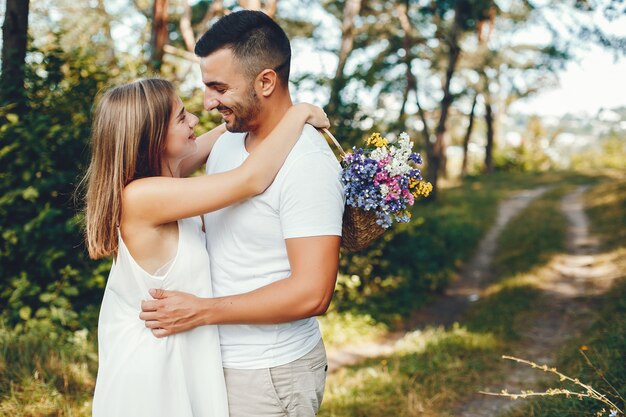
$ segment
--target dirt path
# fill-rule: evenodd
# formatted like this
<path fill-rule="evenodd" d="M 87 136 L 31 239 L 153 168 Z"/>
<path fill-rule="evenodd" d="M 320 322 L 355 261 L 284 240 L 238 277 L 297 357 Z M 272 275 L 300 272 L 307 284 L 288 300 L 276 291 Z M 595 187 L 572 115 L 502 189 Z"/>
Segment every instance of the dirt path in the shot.
<path fill-rule="evenodd" d="M 568 221 L 567 254 L 556 257 L 551 263 L 534 274 L 537 286 L 543 291 L 550 301 L 534 319 L 522 334 L 521 339 L 515 350 L 509 354 L 541 363 L 553 363 L 558 350 L 567 340 L 580 334 L 591 324 L 592 318 L 590 297 L 605 292 L 619 275 L 619 271 L 608 255 L 598 254 L 598 242 L 590 235 L 588 223 L 583 204 L 582 197 L 587 187 L 580 187 L 575 191 L 568 194 L 562 199 L 561 208 Z M 494 392 L 506 389 L 510 392 L 518 392 L 523 389 L 536 389 L 538 381 L 544 377 L 543 373 L 524 366 L 502 361 L 503 380 L 490 382 L 479 389 Z M 492 417 L 519 404 L 507 398 L 482 395 L 478 393 L 464 403 L 459 405 L 454 415 L 464 417 Z"/>
<path fill-rule="evenodd" d="M 591 236 L 582 197 L 588 187 L 581 187 L 563 197 L 560 208 L 568 220 L 567 253 L 554 258 L 550 263 L 533 274 L 533 282 L 551 302 L 535 316 L 527 329 L 523 331 L 514 351 L 505 353 L 541 363 L 553 363 L 558 349 L 570 338 L 581 334 L 593 321 L 592 297 L 606 292 L 620 273 L 616 265 L 615 255 L 598 253 L 598 242 Z M 496 248 L 497 238 L 509 221 L 548 188 L 542 187 L 518 193 L 501 203 L 498 216 L 494 225 L 481 242 L 474 259 L 461 271 L 459 279 L 448 289 L 442 298 L 413 316 L 410 323 L 416 328 L 435 325 L 449 325 L 459 318 L 460 314 L 474 301 L 480 298 L 480 294 L 492 278 L 491 264 Z M 513 393 L 525 389 L 537 389 L 537 384 L 544 374 L 524 366 L 501 361 L 502 379 L 495 381 L 485 381 L 483 386 L 476 386 L 476 394 L 459 404 L 454 411 L 454 416 L 467 417 L 493 417 L 521 403 L 506 398 L 481 395 L 478 390 L 500 392 L 503 388 Z M 355 364 L 367 358 L 393 354 L 396 343 L 406 333 L 396 332 L 377 342 L 346 347 L 328 351 L 329 368 L 331 372 L 343 367 Z"/>
<path fill-rule="evenodd" d="M 415 313 L 409 320 L 409 328 L 418 329 L 428 326 L 449 325 L 453 323 L 469 305 L 473 301 L 477 300 L 482 289 L 492 278 L 491 264 L 496 248 L 497 239 L 507 223 L 532 202 L 546 191 L 549 187 L 540 187 L 535 189 L 518 192 L 500 203 L 495 223 L 485 236 L 480 243 L 475 256 L 460 273 L 458 279 L 450 285 L 443 296 L 426 308 Z M 329 349 L 328 354 L 329 371 L 333 372 L 342 367 L 353 365 L 365 359 L 392 354 L 396 342 L 404 336 L 406 332 L 396 332 L 386 335 L 383 339 L 370 343 L 346 346 L 338 349 Z"/>

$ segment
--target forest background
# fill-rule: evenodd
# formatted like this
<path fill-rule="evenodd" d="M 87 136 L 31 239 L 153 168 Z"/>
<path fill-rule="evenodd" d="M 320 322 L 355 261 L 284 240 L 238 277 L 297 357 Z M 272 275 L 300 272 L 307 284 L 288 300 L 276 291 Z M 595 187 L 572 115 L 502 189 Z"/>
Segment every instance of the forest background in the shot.
<path fill-rule="evenodd" d="M 202 83 L 193 49 L 196 39 L 218 18 L 238 8 L 260 9 L 276 19 L 292 40 L 293 60 L 291 90 L 296 101 L 308 101 L 324 106 L 343 148 L 357 146 L 374 131 L 392 136 L 407 131 L 425 160 L 424 177 L 436 187 L 432 196 L 416 204 L 412 224 L 395 227 L 364 253 L 343 254 L 335 298 L 326 320 L 329 341 L 338 345 L 407 327 L 407 317 L 442 294 L 468 259 L 494 218 L 497 204 L 509 191 L 550 183 L 624 181 L 618 174 L 626 169 L 626 106 L 602 109 L 593 114 L 569 114 L 559 117 L 514 112 L 515 106 L 558 85 L 560 73 L 587 48 L 601 48 L 620 60 L 626 52 L 626 37 L 613 29 L 625 20 L 626 6 L 620 0 L 407 0 L 403 1 L 345 0 L 110 0 L 2 0 L 0 8 L 3 29 L 0 106 L 0 415 L 70 415 L 87 413 L 97 363 L 95 333 L 98 309 L 112 260 L 92 261 L 87 258 L 81 230 L 81 199 L 74 193 L 89 160 L 90 124 L 94 99 L 105 87 L 156 74 L 174 82 L 188 110 L 201 117 L 198 133 L 220 124 L 220 115 L 202 110 Z"/>

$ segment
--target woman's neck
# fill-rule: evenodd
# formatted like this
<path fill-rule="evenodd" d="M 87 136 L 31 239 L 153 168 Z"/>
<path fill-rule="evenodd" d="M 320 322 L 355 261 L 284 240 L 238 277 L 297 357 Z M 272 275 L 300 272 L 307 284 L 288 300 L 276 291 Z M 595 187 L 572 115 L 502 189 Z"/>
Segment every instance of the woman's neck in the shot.
<path fill-rule="evenodd" d="M 161 165 L 161 175 L 164 176 L 176 178 L 180 178 L 181 176 L 180 168 L 182 160 L 162 160 Z"/>

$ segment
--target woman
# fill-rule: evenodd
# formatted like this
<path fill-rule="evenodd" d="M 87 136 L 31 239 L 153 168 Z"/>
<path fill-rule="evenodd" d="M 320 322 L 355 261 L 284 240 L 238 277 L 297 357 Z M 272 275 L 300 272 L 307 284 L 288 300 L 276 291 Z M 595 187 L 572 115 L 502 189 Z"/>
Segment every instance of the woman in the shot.
<path fill-rule="evenodd" d="M 201 214 L 222 208 L 263 192 L 270 185 L 307 122 L 319 127 L 328 127 L 328 120 L 320 108 L 304 104 L 293 106 L 268 137 L 239 168 L 221 174 L 185 178 L 204 163 L 215 141 L 225 130 L 222 125 L 196 139 L 193 130 L 199 119 L 187 112 L 170 83 L 159 79 L 145 79 L 111 89 L 103 96 L 96 109 L 92 137 L 92 160 L 87 174 L 86 217 L 86 239 L 90 256 L 95 259 L 112 255 L 115 259 L 106 287 L 99 319 L 99 367 L 93 403 L 93 416 L 190 416 L 228 416 L 228 411 L 217 330 L 216 326 L 201 326 L 191 331 L 160 339 L 156 338 L 139 317 L 141 300 L 149 298 L 148 289 L 156 287 L 189 292 L 202 297 L 211 297 L 211 282 Z"/>

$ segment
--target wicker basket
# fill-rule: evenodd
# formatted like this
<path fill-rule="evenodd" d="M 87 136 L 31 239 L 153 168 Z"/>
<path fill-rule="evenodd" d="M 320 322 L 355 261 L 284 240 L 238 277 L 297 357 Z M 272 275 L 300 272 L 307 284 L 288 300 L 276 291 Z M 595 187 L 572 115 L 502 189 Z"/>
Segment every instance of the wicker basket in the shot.
<path fill-rule="evenodd" d="M 346 204 L 343 218 L 341 247 L 350 252 L 355 252 L 363 250 L 369 246 L 385 232 L 385 229 L 376 223 L 376 217 L 375 213 L 350 206 Z M 345 155 L 344 150 L 334 136 L 326 129 L 322 129 L 321 132 L 330 138 L 337 148 L 342 159 Z"/>
<path fill-rule="evenodd" d="M 360 251 L 371 245 L 377 239 L 387 230 L 376 223 L 376 217 L 375 213 L 366 211 L 346 205 L 343 218 L 342 233 L 342 239 L 341 246 L 346 250 L 350 252 L 355 252 Z"/>

